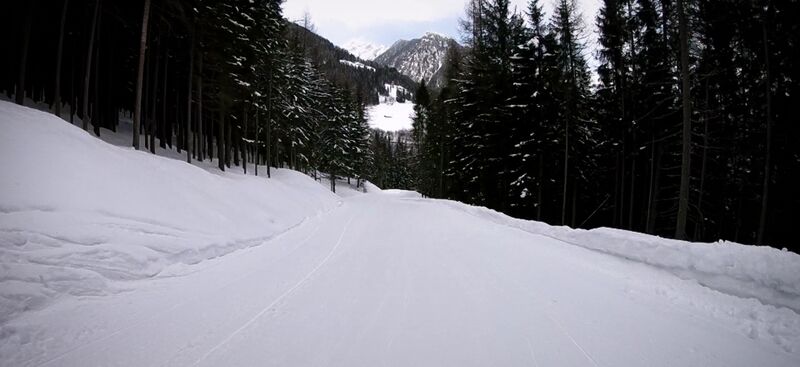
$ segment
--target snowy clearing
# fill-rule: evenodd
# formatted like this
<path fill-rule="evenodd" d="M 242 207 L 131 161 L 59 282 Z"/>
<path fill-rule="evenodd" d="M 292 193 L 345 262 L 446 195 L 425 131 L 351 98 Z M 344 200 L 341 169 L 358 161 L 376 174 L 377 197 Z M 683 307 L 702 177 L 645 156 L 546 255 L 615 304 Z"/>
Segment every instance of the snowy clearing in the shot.
<path fill-rule="evenodd" d="M 380 129 L 386 131 L 391 131 L 410 130 L 412 127 L 412 119 L 414 114 L 413 103 L 394 103 L 381 103 L 377 105 L 368 107 L 369 123 L 370 127 Z"/>
<path fill-rule="evenodd" d="M 278 169 L 272 179 L 206 170 L 178 161 L 110 145 L 50 115 L 0 101 L 0 298 L 0 365 L 17 366 L 220 366 L 378 366 L 800 366 L 800 316 L 795 311 L 800 262 L 794 253 L 731 244 L 693 245 L 614 230 L 577 231 L 509 218 L 490 211 L 453 202 L 423 199 L 413 192 L 381 190 L 368 183 L 366 195 L 342 185 L 339 197 L 302 174 Z"/>

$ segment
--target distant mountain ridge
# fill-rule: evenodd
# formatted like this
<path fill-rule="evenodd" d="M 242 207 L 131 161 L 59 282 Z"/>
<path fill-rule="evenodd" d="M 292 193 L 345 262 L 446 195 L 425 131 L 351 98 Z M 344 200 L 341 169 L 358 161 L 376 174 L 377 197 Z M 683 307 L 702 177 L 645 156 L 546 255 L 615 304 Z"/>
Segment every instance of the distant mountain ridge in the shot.
<path fill-rule="evenodd" d="M 424 80 L 432 87 L 437 88 L 443 86 L 445 77 L 443 71 L 447 52 L 451 44 L 461 46 L 453 39 L 437 33 L 429 32 L 420 38 L 409 40 L 400 40 L 396 42 L 387 50 L 375 58 L 376 63 L 397 69 L 400 73 L 409 77 L 416 82 Z"/>
<path fill-rule="evenodd" d="M 342 47 L 360 59 L 367 61 L 373 61 L 377 57 L 386 51 L 388 47 L 379 44 L 375 44 L 359 39 L 355 39 L 348 42 Z"/>
<path fill-rule="evenodd" d="M 326 77 L 331 82 L 341 87 L 347 87 L 350 91 L 355 93 L 360 92 L 362 100 L 369 105 L 377 105 L 380 101 L 382 96 L 389 96 L 390 92 L 386 86 L 391 85 L 401 86 L 406 90 L 415 91 L 418 83 L 394 68 L 371 61 L 361 59 L 344 48 L 335 45 L 323 37 L 295 23 L 289 23 L 287 27 L 288 39 L 299 45 L 305 50 L 305 54 Z"/>

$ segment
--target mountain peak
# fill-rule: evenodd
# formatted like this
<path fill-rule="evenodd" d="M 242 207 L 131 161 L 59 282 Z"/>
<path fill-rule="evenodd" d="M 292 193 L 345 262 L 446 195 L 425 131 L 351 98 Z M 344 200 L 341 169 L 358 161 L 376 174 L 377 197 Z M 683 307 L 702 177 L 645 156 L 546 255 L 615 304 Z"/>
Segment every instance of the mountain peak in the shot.
<path fill-rule="evenodd" d="M 423 38 L 435 38 L 448 40 L 452 38 L 440 33 L 429 31 L 430 32 L 426 32 L 423 36 Z"/>
<path fill-rule="evenodd" d="M 342 48 L 343 48 L 349 52 L 362 60 L 371 61 L 388 49 L 386 46 L 372 43 L 363 39 L 357 38 L 359 39 L 353 39 L 345 43 Z"/>
<path fill-rule="evenodd" d="M 430 86 L 439 87 L 443 84 L 444 73 L 442 71 L 448 49 L 452 38 L 435 32 L 426 32 L 422 37 L 410 40 L 399 40 L 383 53 L 375 58 L 375 62 L 397 69 L 401 73 L 411 78 L 415 81 L 425 80 Z"/>

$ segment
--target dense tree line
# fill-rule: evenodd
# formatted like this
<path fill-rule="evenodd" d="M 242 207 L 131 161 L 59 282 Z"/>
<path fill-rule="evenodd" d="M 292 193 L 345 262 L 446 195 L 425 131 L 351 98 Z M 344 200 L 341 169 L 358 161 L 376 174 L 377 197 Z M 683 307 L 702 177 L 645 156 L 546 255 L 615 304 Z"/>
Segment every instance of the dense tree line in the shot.
<path fill-rule="evenodd" d="M 266 165 L 268 176 L 272 167 L 287 167 L 315 174 L 319 171 L 330 172 L 332 190 L 337 176 L 364 178 L 370 165 L 369 134 L 364 111 L 364 93 L 348 80 L 329 78 L 309 56 L 308 45 L 286 29 L 288 22 L 282 17 L 281 0 L 152 0 L 130 1 L 87 0 L 36 1 L 11 2 L 3 16 L 4 34 L 11 35 L 7 56 L 3 60 L 0 88 L 9 98 L 23 105 L 26 100 L 48 104 L 52 112 L 99 135 L 102 129 L 116 130 L 122 126 L 121 117 L 132 116 L 132 146 L 156 152 L 156 145 L 185 151 L 187 161 L 216 159 L 221 171 L 236 165 L 248 170 L 248 164 Z"/>
<path fill-rule="evenodd" d="M 360 90 L 362 101 L 369 105 L 375 105 L 379 103 L 379 95 L 388 95 L 387 85 L 398 85 L 412 91 L 416 86 L 416 82 L 401 74 L 395 69 L 370 61 L 360 60 L 345 50 L 336 46 L 328 40 L 307 29 L 308 25 L 304 27 L 302 23 L 296 24 L 289 24 L 287 30 L 290 38 L 303 46 L 306 51 L 306 56 L 310 58 L 322 73 L 330 80 L 339 85 L 347 84 L 355 90 Z M 360 63 L 366 67 L 354 67 L 343 62 Z M 404 95 L 398 99 L 408 97 Z M 306 18 L 304 22 L 310 22 Z"/>
<path fill-rule="evenodd" d="M 800 204 L 800 132 L 797 109 L 792 106 L 798 95 L 798 23 L 792 18 L 800 9 L 797 1 L 655 0 L 605 0 L 598 18 L 599 64 L 594 74 L 589 68 L 581 18 L 573 0 L 559 0 L 547 19 L 538 0 L 532 0 L 522 14 L 512 11 L 507 0 L 469 0 L 463 26 L 468 48 L 465 55 L 448 55 L 446 85 L 437 93 L 429 93 L 423 85 L 418 93 L 413 137 L 418 145 L 415 185 L 423 194 L 483 205 L 517 216 L 577 227 L 610 226 L 672 237 L 700 240 L 727 239 L 750 243 L 785 245 L 793 244 L 794 208 Z"/>
<path fill-rule="evenodd" d="M 417 153 L 415 144 L 408 131 L 388 132 L 377 129 L 373 129 L 371 133 L 370 148 L 372 159 L 368 168 L 367 179 L 379 187 L 409 190 L 413 190 L 417 186 L 415 180 L 417 176 Z"/>

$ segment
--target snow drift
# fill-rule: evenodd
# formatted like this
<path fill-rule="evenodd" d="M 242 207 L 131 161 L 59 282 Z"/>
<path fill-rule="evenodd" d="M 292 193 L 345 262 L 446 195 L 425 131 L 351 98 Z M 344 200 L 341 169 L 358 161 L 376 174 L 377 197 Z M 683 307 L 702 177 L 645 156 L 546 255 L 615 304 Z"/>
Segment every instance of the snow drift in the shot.
<path fill-rule="evenodd" d="M 299 224 L 306 218 L 335 207 L 339 198 L 300 172 L 274 169 L 272 179 L 206 170 L 178 161 L 108 144 L 52 115 L 4 102 L 0 103 L 0 217 L 0 325 L 21 311 L 39 308 L 58 296 L 98 295 L 121 291 L 124 283 L 107 280 L 133 280 L 182 272 L 182 264 L 192 264 L 260 243 Z"/>
<path fill-rule="evenodd" d="M 470 206 L 448 201 L 451 206 L 497 223 L 553 238 L 563 242 L 650 265 L 672 273 L 684 279 L 695 280 L 700 284 L 718 291 L 739 297 L 756 299 L 763 304 L 788 308 L 800 314 L 800 255 L 790 252 L 762 246 L 749 246 L 726 241 L 715 243 L 696 243 L 662 238 L 635 232 L 609 228 L 599 228 L 591 230 L 573 229 L 568 227 L 552 226 L 540 222 L 517 219 L 486 208 Z"/>

